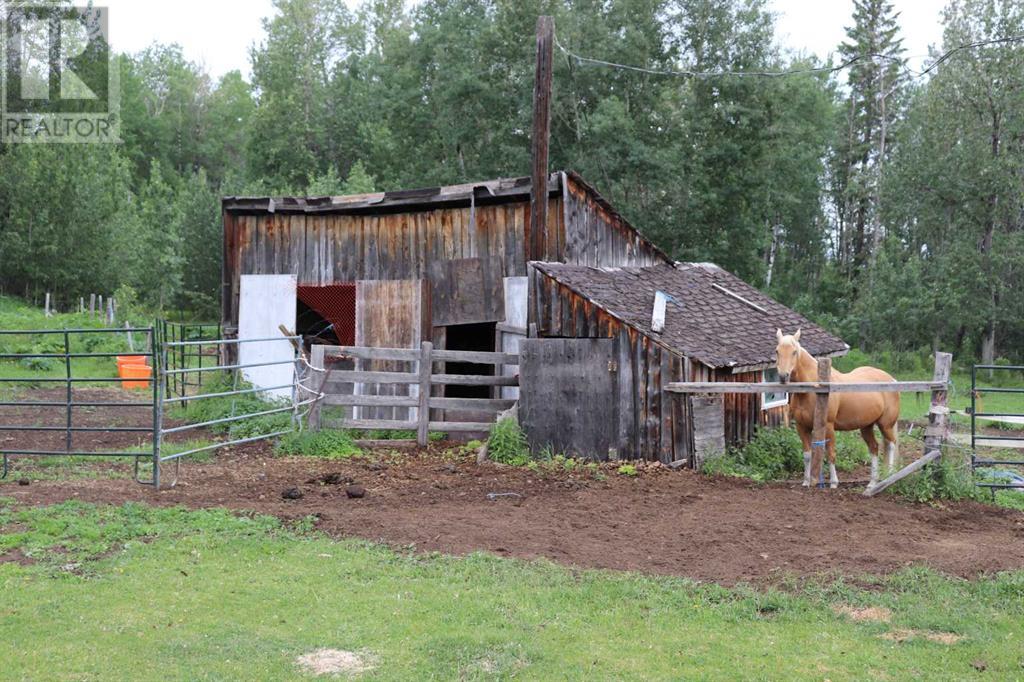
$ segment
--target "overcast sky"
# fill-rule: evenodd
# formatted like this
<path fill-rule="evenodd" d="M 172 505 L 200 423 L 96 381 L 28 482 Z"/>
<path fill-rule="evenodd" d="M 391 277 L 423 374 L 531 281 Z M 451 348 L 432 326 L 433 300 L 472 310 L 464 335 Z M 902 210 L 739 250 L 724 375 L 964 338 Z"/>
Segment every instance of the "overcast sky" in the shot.
<path fill-rule="evenodd" d="M 181 44 L 188 59 L 204 64 L 211 74 L 218 76 L 236 68 L 249 75 L 249 48 L 262 39 L 262 18 L 273 12 L 271 0 L 97 0 L 96 4 L 110 7 L 111 39 L 117 51 L 135 53 L 155 41 Z M 812 52 L 822 57 L 833 51 L 843 38 L 845 26 L 851 23 L 852 0 L 769 0 L 769 7 L 778 14 L 778 40 L 782 46 Z M 901 25 L 908 56 L 926 55 L 928 46 L 941 42 L 940 12 L 945 0 L 892 0 L 901 15 Z M 919 68 L 922 58 L 911 59 L 911 66 Z"/>

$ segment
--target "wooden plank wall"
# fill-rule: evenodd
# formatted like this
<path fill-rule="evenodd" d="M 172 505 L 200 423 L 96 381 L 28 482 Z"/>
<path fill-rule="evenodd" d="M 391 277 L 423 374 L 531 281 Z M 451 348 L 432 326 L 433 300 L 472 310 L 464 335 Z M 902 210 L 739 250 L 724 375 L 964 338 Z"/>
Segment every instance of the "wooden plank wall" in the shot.
<path fill-rule="evenodd" d="M 443 326 L 500 321 L 505 318 L 504 281 L 502 265 L 500 257 L 493 256 L 489 258 L 469 258 L 435 261 L 429 265 L 430 276 L 433 326 Z"/>
<path fill-rule="evenodd" d="M 520 387 L 519 418 L 535 455 L 548 448 L 558 453 L 602 461 L 607 460 L 612 452 L 618 453 L 618 377 L 613 365 L 618 355 L 615 339 L 534 339 L 523 339 L 520 345 Z"/>
<path fill-rule="evenodd" d="M 476 258 L 488 264 L 485 274 L 493 291 L 500 291 L 502 277 L 527 276 L 525 234 L 529 219 L 529 201 L 435 207 L 402 212 L 374 214 L 316 213 L 251 214 L 224 212 L 223 322 L 228 327 L 236 325 L 239 274 L 296 274 L 300 285 L 322 285 L 366 280 L 421 279 L 430 277 L 431 264 L 446 260 Z M 550 196 L 544 244 L 544 260 L 598 266 L 637 266 L 664 262 L 666 258 L 585 188 L 564 176 L 561 193 Z"/>
<path fill-rule="evenodd" d="M 777 427 L 784 423 L 784 408 L 780 407 L 762 411 L 760 394 L 724 394 L 724 412 L 726 444 L 731 445 L 738 445 L 749 441 L 759 426 Z M 726 369 L 714 370 L 695 362 L 688 381 L 745 382 L 760 382 L 763 378 L 763 371 L 757 371 L 734 373 Z"/>
<path fill-rule="evenodd" d="M 680 459 L 690 461 L 693 445 L 690 417 L 686 401 L 667 396 L 662 389 L 667 383 L 681 380 L 687 373 L 688 362 L 685 358 L 664 348 L 648 337 L 633 330 L 574 292 L 531 268 L 529 322 L 537 337 L 596 338 L 618 339 L 617 369 L 619 373 L 618 390 L 619 417 L 618 456 L 622 459 L 658 460 L 667 463 Z"/>
<path fill-rule="evenodd" d="M 370 347 L 418 349 L 429 330 L 429 306 L 425 280 L 378 280 L 374 281 L 357 281 L 356 286 L 356 311 L 355 334 L 357 346 Z M 356 416 L 360 419 L 414 419 L 417 408 L 401 407 L 364 407 L 358 408 Z M 416 396 L 416 386 L 393 384 L 357 384 L 355 390 L 356 395 L 391 395 Z M 355 369 L 359 371 L 412 371 L 408 362 L 387 360 L 357 360 Z"/>
<path fill-rule="evenodd" d="M 486 274 L 494 291 L 501 292 L 503 277 L 526 275 L 524 234 L 530 206 L 525 201 L 464 207 L 439 207 L 428 210 L 376 215 L 327 214 L 247 214 L 225 213 L 223 290 L 225 295 L 224 322 L 229 326 L 236 325 L 239 274 L 296 274 L 300 285 L 320 285 L 368 280 L 428 279 L 431 263 L 455 259 L 479 258 L 488 263 Z M 552 196 L 548 213 L 548 232 L 551 238 L 549 259 L 556 259 L 564 233 L 562 199 Z"/>
<path fill-rule="evenodd" d="M 569 179 L 564 186 L 563 194 L 565 217 L 564 252 L 559 260 L 567 263 L 600 267 L 631 266 L 644 266 L 667 262 L 666 258 L 646 240 L 639 235 L 620 217 L 612 213 L 582 186 Z"/>

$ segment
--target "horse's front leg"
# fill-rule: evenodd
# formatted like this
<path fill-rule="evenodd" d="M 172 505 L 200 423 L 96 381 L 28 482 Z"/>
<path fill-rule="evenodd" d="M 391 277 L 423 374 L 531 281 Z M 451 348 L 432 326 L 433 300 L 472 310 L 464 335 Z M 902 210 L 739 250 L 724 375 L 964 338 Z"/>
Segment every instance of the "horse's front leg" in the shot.
<path fill-rule="evenodd" d="M 803 449 L 804 470 L 803 487 L 810 487 L 811 483 L 811 431 L 800 424 L 799 419 L 797 422 L 797 430 L 801 440 Z"/>
<path fill-rule="evenodd" d="M 835 464 L 836 460 L 835 447 L 835 427 L 830 425 L 827 431 L 827 442 L 826 444 L 830 470 L 830 488 L 834 489 L 838 487 L 839 483 Z"/>

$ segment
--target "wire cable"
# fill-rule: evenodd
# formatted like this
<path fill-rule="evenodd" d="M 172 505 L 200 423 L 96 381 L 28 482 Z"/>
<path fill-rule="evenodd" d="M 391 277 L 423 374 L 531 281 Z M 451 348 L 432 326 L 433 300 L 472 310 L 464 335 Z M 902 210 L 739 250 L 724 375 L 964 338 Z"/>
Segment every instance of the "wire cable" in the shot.
<path fill-rule="evenodd" d="M 556 34 L 554 44 L 568 57 L 578 62 L 654 75 L 707 79 L 733 76 L 738 77 L 776 78 L 801 75 L 839 72 L 861 61 L 878 59 L 902 64 L 903 60 L 897 56 L 875 53 L 867 53 L 856 55 L 836 66 L 826 66 L 774 71 L 732 71 L 728 70 L 708 71 L 654 69 L 641 66 L 623 64 L 595 58 L 581 56 L 571 51 L 560 43 Z M 927 74 L 956 54 L 963 51 L 991 45 L 1024 41 L 1024 35 L 1018 35 L 977 41 L 956 46 L 942 54 L 924 69 L 916 70 L 903 66 L 903 71 L 912 78 L 920 78 Z"/>

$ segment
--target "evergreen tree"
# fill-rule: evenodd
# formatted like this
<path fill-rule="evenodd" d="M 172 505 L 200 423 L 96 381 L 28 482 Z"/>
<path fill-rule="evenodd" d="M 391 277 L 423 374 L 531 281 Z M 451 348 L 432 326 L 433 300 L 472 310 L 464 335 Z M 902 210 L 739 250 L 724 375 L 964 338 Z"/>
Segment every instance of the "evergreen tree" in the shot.
<path fill-rule="evenodd" d="M 839 54 L 844 61 L 857 60 L 848 68 L 848 93 L 845 104 L 846 136 L 838 145 L 836 202 L 836 212 L 839 219 L 838 256 L 854 278 L 866 270 L 883 236 L 880 214 L 882 179 L 885 167 L 892 154 L 894 127 L 900 116 L 905 77 L 902 40 L 899 36 L 898 14 L 889 0 L 854 0 L 853 25 L 846 29 L 847 40 L 839 46 Z"/>

